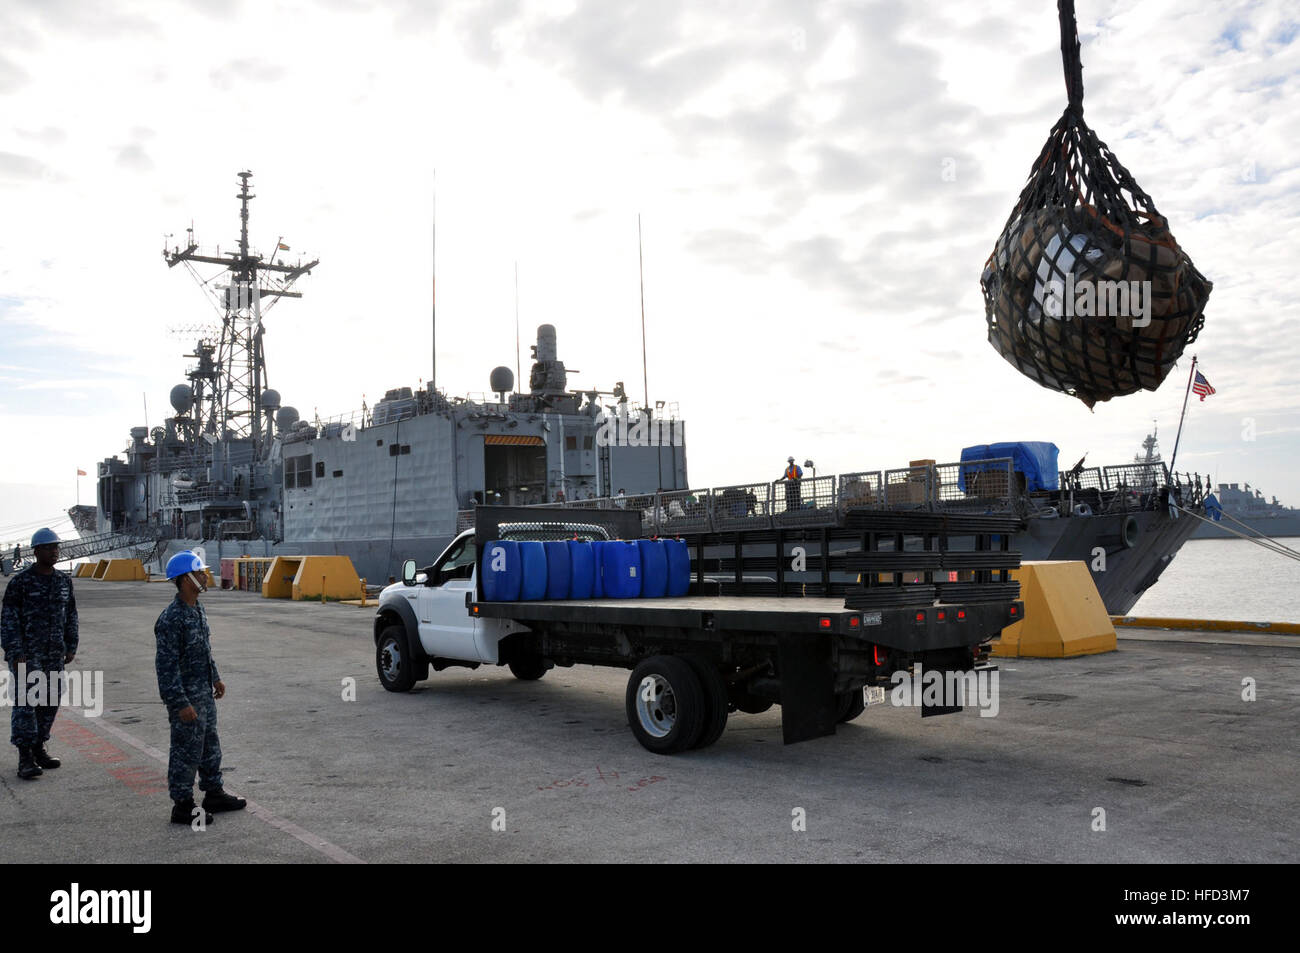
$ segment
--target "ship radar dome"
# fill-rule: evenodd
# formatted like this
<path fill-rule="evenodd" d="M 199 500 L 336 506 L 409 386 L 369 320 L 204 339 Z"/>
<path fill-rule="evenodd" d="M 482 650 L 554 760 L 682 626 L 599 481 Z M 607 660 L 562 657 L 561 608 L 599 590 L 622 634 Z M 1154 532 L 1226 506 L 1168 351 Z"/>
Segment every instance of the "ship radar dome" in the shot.
<path fill-rule="evenodd" d="M 278 428 L 282 431 L 288 431 L 299 419 L 299 414 L 295 407 L 289 406 L 281 407 L 276 415 L 276 423 Z"/>
<path fill-rule="evenodd" d="M 515 382 L 513 372 L 510 368 L 503 366 L 498 366 L 491 371 L 490 378 L 490 390 L 495 393 L 505 393 L 513 391 Z"/>
<path fill-rule="evenodd" d="M 281 406 L 281 396 L 277 390 L 269 389 L 262 393 L 261 398 L 261 405 L 264 410 L 269 411 L 278 410 Z"/>
<path fill-rule="evenodd" d="M 169 396 L 169 400 L 171 405 L 178 414 L 187 414 L 193 401 L 193 392 L 189 385 L 185 384 L 178 384 L 171 389 Z"/>

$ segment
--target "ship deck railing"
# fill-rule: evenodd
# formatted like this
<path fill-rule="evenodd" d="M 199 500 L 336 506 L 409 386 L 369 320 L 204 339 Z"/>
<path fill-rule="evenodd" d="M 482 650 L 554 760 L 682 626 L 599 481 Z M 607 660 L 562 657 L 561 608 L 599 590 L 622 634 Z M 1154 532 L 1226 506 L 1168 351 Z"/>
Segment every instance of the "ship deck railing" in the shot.
<path fill-rule="evenodd" d="M 988 515 L 1026 515 L 1027 505 L 1015 476 L 1012 458 L 993 458 L 985 460 L 923 465 L 889 470 L 862 471 L 828 476 L 807 476 L 795 481 L 787 480 L 533 504 L 535 508 L 623 509 L 641 513 L 642 531 L 649 536 L 770 529 L 809 528 L 839 525 L 847 511 L 869 509 Z M 473 528 L 475 510 L 458 511 L 457 532 Z"/>

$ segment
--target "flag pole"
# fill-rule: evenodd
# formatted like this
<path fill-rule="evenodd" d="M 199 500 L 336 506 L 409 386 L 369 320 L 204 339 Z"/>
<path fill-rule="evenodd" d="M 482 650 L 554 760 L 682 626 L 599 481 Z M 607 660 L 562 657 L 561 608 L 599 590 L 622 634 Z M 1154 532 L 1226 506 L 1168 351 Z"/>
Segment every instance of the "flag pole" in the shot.
<path fill-rule="evenodd" d="M 1194 378 L 1197 361 L 1197 356 L 1194 354 L 1189 375 L 1178 431 L 1176 437 L 1175 446 L 1171 457 L 1169 473 L 1172 480 L 1173 478 L 1174 468 L 1180 439 L 1188 403 L 1192 382 Z"/>

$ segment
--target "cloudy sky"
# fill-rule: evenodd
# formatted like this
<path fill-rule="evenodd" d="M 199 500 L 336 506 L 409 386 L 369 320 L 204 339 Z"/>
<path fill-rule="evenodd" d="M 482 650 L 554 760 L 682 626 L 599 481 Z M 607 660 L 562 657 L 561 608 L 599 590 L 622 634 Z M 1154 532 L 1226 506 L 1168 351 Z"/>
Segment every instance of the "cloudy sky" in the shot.
<path fill-rule="evenodd" d="M 1156 419 L 1168 458 L 1188 373 L 1186 359 L 1160 390 L 1086 407 L 1023 378 L 987 345 L 979 272 L 1064 101 L 1055 4 L 1044 0 L 915 3 L 760 0 L 489 2 L 112 2 L 6 0 L 0 14 L 0 540 L 72 504 L 76 471 L 123 449 L 132 425 L 161 423 L 169 387 L 183 379 L 190 326 L 213 320 L 214 310 L 184 269 L 166 269 L 160 249 L 192 223 L 200 243 L 230 249 L 237 238 L 236 172 L 254 171 L 253 241 L 269 254 L 277 238 L 322 264 L 266 317 L 270 382 L 306 416 L 339 413 L 430 376 L 431 221 L 437 204 L 438 384 L 453 395 L 486 391 L 491 367 L 514 362 L 514 268 L 517 261 L 525 362 L 532 327 L 553 322 L 573 386 L 610 388 L 617 379 L 642 395 L 636 217 L 643 217 L 650 399 L 677 403 L 688 423 L 689 474 L 697 486 L 777 476 L 787 455 L 814 459 L 821 473 L 893 467 L 919 457 L 956 460 L 963 445 L 1010 439 L 1054 440 L 1066 465 L 1087 451 L 1090 464 L 1126 461 Z M 1215 286 L 1196 351 L 1218 394 L 1191 408 L 1178 465 L 1254 484 L 1300 506 L 1300 310 L 1294 290 L 1300 245 L 1300 65 L 1300 15 L 1286 2 L 1078 1 L 1087 118 L 1167 216 L 1179 241 Z"/>

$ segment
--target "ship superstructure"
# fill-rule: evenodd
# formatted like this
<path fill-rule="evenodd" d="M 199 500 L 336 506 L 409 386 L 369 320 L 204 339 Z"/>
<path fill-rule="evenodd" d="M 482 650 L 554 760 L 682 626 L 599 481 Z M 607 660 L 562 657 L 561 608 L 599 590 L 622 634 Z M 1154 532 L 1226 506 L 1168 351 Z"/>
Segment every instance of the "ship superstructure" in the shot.
<path fill-rule="evenodd" d="M 262 338 L 265 301 L 301 296 L 292 285 L 319 264 L 318 259 L 285 265 L 277 253 L 288 248 L 278 239 L 276 254 L 265 259 L 249 246 L 248 227 L 251 173 L 240 173 L 240 238 L 235 253 L 202 255 L 190 229 L 185 244 L 163 252 L 169 266 L 190 267 L 203 287 L 218 289 L 221 321 L 196 339 L 185 381 L 171 388 L 172 413 L 159 428 L 133 427 L 124 454 L 98 464 L 97 527 L 101 533 L 152 530 L 175 541 L 168 551 L 203 542 L 210 557 L 228 548 L 251 554 L 339 553 L 351 556 L 360 573 L 376 580 L 392 575 L 392 553 L 433 556 L 455 532 L 457 511 L 492 503 L 517 505 L 679 489 L 686 486 L 685 424 L 672 404 L 643 407 L 630 402 L 621 381 L 609 390 L 570 390 L 553 325 L 539 326 L 527 391 L 516 392 L 513 372 L 502 366 L 490 372 L 491 395 L 451 397 L 429 385 L 391 388 L 379 402 L 347 414 L 307 420 L 270 387 Z M 202 279 L 195 265 L 220 265 L 218 276 Z"/>

